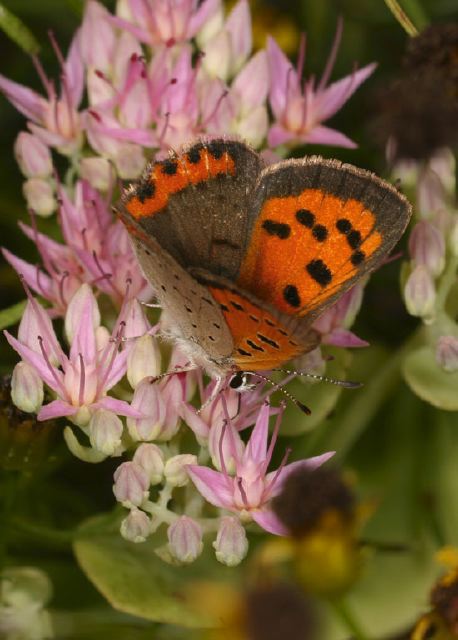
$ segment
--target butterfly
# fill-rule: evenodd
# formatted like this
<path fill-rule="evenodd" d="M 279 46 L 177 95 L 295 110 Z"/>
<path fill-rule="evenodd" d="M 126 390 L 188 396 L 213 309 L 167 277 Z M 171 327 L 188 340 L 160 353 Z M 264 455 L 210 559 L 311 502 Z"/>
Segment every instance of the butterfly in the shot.
<path fill-rule="evenodd" d="M 409 221 L 412 209 L 405 197 L 392 186 L 371 173 L 348 164 L 315 156 L 286 160 L 266 167 L 261 156 L 242 141 L 228 139 L 217 139 L 209 141 L 200 140 L 165 159 L 150 164 L 139 181 L 125 190 L 118 212 L 130 235 L 142 270 L 154 289 L 163 312 L 162 321 L 170 338 L 179 344 L 192 362 L 220 381 L 230 374 L 240 377 L 240 372 L 268 371 L 312 350 L 319 344 L 319 335 L 312 327 L 313 321 L 361 278 L 378 267 L 400 238 Z"/>

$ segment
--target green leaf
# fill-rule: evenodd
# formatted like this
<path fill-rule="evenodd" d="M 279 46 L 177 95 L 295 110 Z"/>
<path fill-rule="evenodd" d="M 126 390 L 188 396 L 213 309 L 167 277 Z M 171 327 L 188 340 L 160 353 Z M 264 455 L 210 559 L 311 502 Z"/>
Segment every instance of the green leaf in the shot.
<path fill-rule="evenodd" d="M 433 349 L 429 346 L 424 346 L 408 354 L 403 364 L 402 370 L 406 381 L 414 393 L 421 398 L 435 407 L 449 411 L 458 411 L 458 372 L 449 373 L 440 368 L 436 361 Z"/>
<path fill-rule="evenodd" d="M 10 39 L 27 53 L 30 54 L 36 54 L 40 49 L 40 45 L 28 27 L 16 16 L 7 9 L 4 5 L 0 3 L 0 27 Z"/>
<path fill-rule="evenodd" d="M 343 387 L 323 382 L 309 382 L 306 378 L 302 380 L 298 378 L 288 385 L 288 390 L 299 400 L 311 408 L 312 412 L 311 416 L 304 416 L 291 402 L 287 407 L 282 423 L 281 435 L 290 436 L 297 436 L 314 429 L 328 416 L 334 407 L 342 391 Z M 352 358 L 351 353 L 343 349 L 335 349 L 331 354 L 335 357 L 326 368 L 326 376 L 339 380 L 345 380 Z"/>
<path fill-rule="evenodd" d="M 17 323 L 21 318 L 25 309 L 27 301 L 24 300 L 20 302 L 15 304 L 8 308 L 4 309 L 0 311 L 0 330 L 8 327 Z"/>
<path fill-rule="evenodd" d="M 165 563 L 155 554 L 155 549 L 163 543 L 156 534 L 143 543 L 136 544 L 126 541 L 117 533 L 110 535 L 93 535 L 77 540 L 73 546 L 78 561 L 83 571 L 89 579 L 116 610 L 153 621 L 184 626 L 190 628 L 214 626 L 216 622 L 210 618 L 211 612 L 205 617 L 192 608 L 188 596 L 194 583 L 210 579 L 210 574 L 222 576 L 230 571 L 219 565 L 211 552 L 211 545 L 207 544 L 208 552 L 203 554 L 196 562 L 189 566 L 175 567 Z M 98 518 L 93 518 L 84 527 L 96 525 Z"/>

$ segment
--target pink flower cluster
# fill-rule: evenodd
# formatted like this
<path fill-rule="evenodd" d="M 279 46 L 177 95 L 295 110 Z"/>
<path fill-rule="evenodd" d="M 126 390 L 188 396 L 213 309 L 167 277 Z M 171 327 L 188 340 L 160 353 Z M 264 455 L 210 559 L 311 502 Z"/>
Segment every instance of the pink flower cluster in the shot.
<path fill-rule="evenodd" d="M 162 525 L 167 526 L 168 544 L 157 552 L 165 559 L 190 563 L 201 553 L 204 534 L 216 533 L 213 545 L 218 559 L 231 567 L 241 561 L 249 549 L 244 525 L 252 521 L 271 533 L 284 533 L 269 506 L 290 471 L 300 465 L 314 469 L 333 454 L 287 464 L 288 451 L 276 471 L 269 470 L 284 409 L 269 405 L 269 393 L 260 385 L 245 394 L 228 388 L 213 397 L 214 381 L 206 382 L 175 347 L 164 377 L 158 342 L 139 302 L 150 298 L 153 293 L 139 270 L 127 233 L 110 211 L 122 179 L 137 179 L 149 157 L 157 157 L 199 136 L 238 136 L 272 159 L 286 154 L 287 149 L 307 142 L 352 147 L 353 141 L 325 124 L 375 69 L 371 64 L 330 85 L 329 81 L 343 28 L 340 23 L 322 79 L 303 79 L 305 49 L 303 45 L 295 68 L 271 37 L 265 49 L 253 53 L 250 10 L 247 0 L 239 0 L 227 17 L 221 0 L 118 0 L 115 16 L 94 0 L 87 1 L 82 26 L 75 32 L 66 59 L 53 35 L 50 39 L 61 68 L 59 88 L 48 78 L 38 59 L 33 60 L 43 86 L 43 96 L 0 75 L 0 90 L 27 119 L 27 131 L 19 133 L 14 151 L 25 180 L 23 188 L 32 223 L 20 225 L 23 232 L 36 246 L 43 265 L 32 265 L 4 249 L 4 256 L 22 278 L 29 299 L 16 338 L 7 331 L 5 337 L 21 358 L 12 375 L 12 399 L 21 410 L 38 413 L 38 420 L 65 418 L 71 423 L 63 432 L 70 451 L 83 460 L 95 462 L 128 454 L 114 474 L 115 499 L 130 511 L 121 524 L 121 534 L 130 541 L 142 542 Z M 366 344 L 349 330 L 359 307 L 363 290 L 358 285 L 316 322 L 324 343 L 352 347 Z M 38 231 L 37 219 L 56 212 L 61 243 Z M 65 348 L 58 340 L 52 320 L 63 317 Z M 195 437 L 189 450 L 182 451 L 181 433 L 189 428 Z M 57 155 L 64 156 L 62 176 L 53 168 Z M 319 350 L 309 356 L 311 361 L 324 363 Z M 269 420 L 275 415 L 275 427 L 269 444 Z M 240 432 L 251 428 L 251 435 L 242 439 Z M 34 297 L 34 293 L 46 303 L 46 309 Z"/>

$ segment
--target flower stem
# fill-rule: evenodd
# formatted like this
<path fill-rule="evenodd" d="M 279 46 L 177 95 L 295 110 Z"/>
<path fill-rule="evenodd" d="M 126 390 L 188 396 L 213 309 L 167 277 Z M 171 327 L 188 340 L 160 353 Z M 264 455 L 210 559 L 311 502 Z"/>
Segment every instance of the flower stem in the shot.
<path fill-rule="evenodd" d="M 385 3 L 396 19 L 410 37 L 414 37 L 418 35 L 419 31 L 397 0 L 385 0 Z M 416 21 L 420 28 L 427 26 L 428 22 L 422 8 L 418 4 L 415 0 L 404 0 L 404 6 L 408 5 L 410 14 L 415 16 Z"/>
<path fill-rule="evenodd" d="M 358 622 L 356 621 L 354 616 L 344 599 L 337 599 L 330 602 L 337 616 L 346 628 L 351 634 L 353 640 L 368 640 L 368 636 L 363 632 Z"/>

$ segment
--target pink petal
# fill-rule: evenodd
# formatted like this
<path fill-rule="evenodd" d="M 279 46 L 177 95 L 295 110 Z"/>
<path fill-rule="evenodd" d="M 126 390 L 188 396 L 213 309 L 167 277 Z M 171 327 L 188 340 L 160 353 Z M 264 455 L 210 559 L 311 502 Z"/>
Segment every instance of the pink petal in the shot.
<path fill-rule="evenodd" d="M 251 512 L 252 519 L 261 527 L 268 532 L 275 535 L 286 536 L 288 533 L 288 531 L 284 525 L 280 521 L 274 513 L 274 512 L 269 509 L 264 509 L 262 510 L 257 510 Z"/>
<path fill-rule="evenodd" d="M 194 407 L 186 403 L 181 403 L 179 409 L 179 414 L 182 419 L 192 430 L 198 439 L 205 441 L 208 437 L 209 433 L 209 427 L 205 421 L 198 415 Z"/>
<path fill-rule="evenodd" d="M 269 97 L 273 113 L 276 118 L 282 117 L 287 102 L 290 97 L 286 89 L 298 91 L 298 81 L 297 74 L 291 63 L 273 38 L 268 37 L 267 44 L 267 51 L 270 75 L 270 92 Z"/>
<path fill-rule="evenodd" d="M 73 415 L 77 413 L 78 409 L 79 408 L 61 400 L 55 400 L 42 407 L 37 416 L 37 420 L 42 421 L 59 417 L 63 417 Z"/>
<path fill-rule="evenodd" d="M 57 133 L 52 132 L 47 129 L 37 125 L 29 121 L 28 126 L 29 130 L 41 140 L 45 144 L 49 146 L 63 146 L 68 143 L 68 140 L 61 135 Z"/>
<path fill-rule="evenodd" d="M 322 341 L 323 343 L 341 347 L 357 348 L 370 346 L 368 342 L 360 338 L 349 330 L 337 328 L 333 330 L 328 334 L 324 336 Z"/>
<path fill-rule="evenodd" d="M 338 146 L 346 148 L 356 148 L 357 146 L 353 141 L 343 134 L 329 127 L 319 125 L 314 127 L 311 131 L 300 137 L 304 142 L 312 144 L 318 144 Z"/>
<path fill-rule="evenodd" d="M 19 341 L 6 331 L 4 331 L 4 334 L 11 347 L 20 355 L 22 359 L 36 369 L 39 375 L 48 386 L 58 393 L 62 393 L 62 388 L 56 381 L 56 379 L 51 372 L 43 357 L 28 347 L 19 342 Z M 61 372 L 54 368 L 57 379 L 63 380 Z"/>
<path fill-rule="evenodd" d="M 78 106 L 81 101 L 84 89 L 85 78 L 84 69 L 81 53 L 81 29 L 78 29 L 73 37 L 65 63 L 65 74 L 73 106 Z"/>
<path fill-rule="evenodd" d="M 240 96 L 243 104 L 251 107 L 255 107 L 261 104 L 265 101 L 269 88 L 269 72 L 266 52 L 262 50 L 255 54 L 251 59 L 242 69 L 235 79 L 232 84 L 232 90 L 236 91 Z"/>
<path fill-rule="evenodd" d="M 221 0 L 205 0 L 193 14 L 189 22 L 187 33 L 187 37 L 190 38 L 196 34 L 207 20 L 220 10 L 221 4 Z"/>
<path fill-rule="evenodd" d="M 282 469 L 278 475 L 274 484 L 269 492 L 269 498 L 277 495 L 280 493 L 284 483 L 290 474 L 298 469 L 304 469 L 308 471 L 314 470 L 320 466 L 332 457 L 334 456 L 335 452 L 333 451 L 307 459 L 294 462 L 287 465 Z M 277 470 L 266 474 L 266 487 L 273 480 L 277 472 Z"/>
<path fill-rule="evenodd" d="M 43 113 L 46 102 L 42 96 L 27 87 L 12 81 L 0 74 L 0 91 L 4 93 L 6 97 L 15 107 L 19 111 L 28 118 L 37 122 L 42 122 Z"/>
<path fill-rule="evenodd" d="M 247 0 L 240 0 L 232 10 L 225 24 L 225 29 L 230 33 L 233 47 L 232 50 L 233 56 L 238 60 L 245 60 L 251 52 L 252 44 L 252 29 L 250 9 Z"/>
<path fill-rule="evenodd" d="M 143 417 L 143 414 L 137 410 L 131 407 L 129 403 L 109 396 L 105 396 L 98 401 L 92 404 L 91 407 L 96 409 L 101 408 L 111 411 L 116 414 L 130 417 L 140 419 Z"/>
<path fill-rule="evenodd" d="M 26 283 L 38 294 L 51 301 L 54 299 L 54 293 L 52 284 L 52 280 L 35 265 L 30 264 L 19 258 L 5 249 L 2 249 L 3 256 L 8 261 L 18 274 L 23 276 Z"/>
<path fill-rule="evenodd" d="M 125 374 L 127 369 L 127 361 L 129 350 L 123 350 L 122 352 L 118 352 L 111 367 L 110 371 L 104 385 L 104 389 L 107 390 L 111 389 Z"/>
<path fill-rule="evenodd" d="M 97 304 L 93 293 L 91 289 L 87 284 L 83 284 L 73 297 L 69 304 L 65 319 L 65 326 L 67 335 L 71 338 L 71 343 L 70 359 L 76 362 L 80 353 L 87 364 L 95 362 L 97 350 L 95 329 L 100 323 L 100 316 Z"/>
<path fill-rule="evenodd" d="M 19 221 L 18 224 L 22 231 L 36 246 L 41 256 L 52 261 L 56 266 L 64 264 L 68 267 L 68 261 L 71 260 L 71 253 L 67 247 L 57 242 L 45 235 L 36 231 L 31 227 Z"/>
<path fill-rule="evenodd" d="M 233 508 L 233 499 L 232 492 L 229 486 L 230 481 L 221 473 L 203 466 L 193 465 L 187 465 L 187 471 L 189 476 L 199 492 L 207 501 L 217 507 L 230 509 Z"/>
<path fill-rule="evenodd" d="M 243 457 L 243 462 L 250 460 L 258 464 L 264 462 L 265 462 L 267 454 L 267 445 L 270 410 L 270 405 L 264 403 L 258 415 L 255 426 L 252 431 L 250 438 Z"/>
<path fill-rule="evenodd" d="M 290 131 L 286 129 L 281 125 L 277 123 L 272 126 L 269 130 L 268 135 L 268 143 L 270 147 L 276 147 L 295 139 L 295 134 Z"/>
<path fill-rule="evenodd" d="M 148 44 L 152 44 L 152 37 L 150 33 L 145 29 L 143 29 L 120 17 L 110 14 L 108 18 L 111 23 L 122 31 L 126 31 L 130 33 L 141 42 Z"/>
<path fill-rule="evenodd" d="M 356 90 L 374 71 L 377 65 L 373 63 L 366 66 L 350 75 L 346 76 L 330 85 L 319 94 L 319 120 L 323 121 L 328 119 L 335 114 L 352 95 Z"/>

